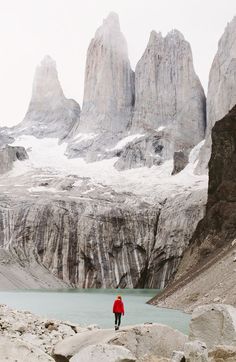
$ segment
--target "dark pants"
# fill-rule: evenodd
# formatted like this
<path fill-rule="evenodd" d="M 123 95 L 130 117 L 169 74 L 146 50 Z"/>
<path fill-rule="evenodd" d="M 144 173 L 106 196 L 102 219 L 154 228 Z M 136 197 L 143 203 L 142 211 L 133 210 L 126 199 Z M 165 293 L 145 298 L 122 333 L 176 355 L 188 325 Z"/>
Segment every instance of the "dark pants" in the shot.
<path fill-rule="evenodd" d="M 115 313 L 115 324 L 116 326 L 120 326 L 121 320 L 121 313 Z"/>

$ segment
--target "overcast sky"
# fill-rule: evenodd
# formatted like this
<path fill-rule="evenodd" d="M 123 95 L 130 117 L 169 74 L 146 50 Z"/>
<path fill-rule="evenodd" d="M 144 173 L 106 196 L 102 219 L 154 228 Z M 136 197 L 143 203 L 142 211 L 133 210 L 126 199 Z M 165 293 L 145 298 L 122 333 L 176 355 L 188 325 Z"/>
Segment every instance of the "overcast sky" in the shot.
<path fill-rule="evenodd" d="M 217 48 L 217 43 L 227 24 L 236 14 L 236 0 L 0 0 L 0 126 L 16 124 L 22 120 L 27 109 L 30 98 L 34 71 L 36 66 L 47 53 L 56 60 L 59 77 L 66 97 L 73 98 L 82 104 L 83 92 L 83 82 L 87 47 L 97 28 L 110 11 L 118 12 L 122 30 L 127 40 L 130 58 L 133 69 L 145 49 L 151 30 L 161 31 L 164 35 L 173 28 L 180 30 L 191 44 L 193 53 L 195 69 L 206 91 L 207 88 L 208 75 L 211 64 Z"/>

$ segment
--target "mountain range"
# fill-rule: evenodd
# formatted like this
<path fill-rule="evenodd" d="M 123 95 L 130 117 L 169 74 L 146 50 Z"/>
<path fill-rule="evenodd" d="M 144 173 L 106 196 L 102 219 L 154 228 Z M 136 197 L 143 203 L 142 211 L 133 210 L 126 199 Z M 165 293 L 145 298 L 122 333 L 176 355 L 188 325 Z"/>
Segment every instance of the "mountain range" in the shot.
<path fill-rule="evenodd" d="M 226 114 L 236 102 L 236 16 L 227 26 L 221 39 L 210 72 L 207 99 L 199 79 L 194 70 L 191 47 L 179 30 L 173 30 L 164 37 L 159 33 L 152 31 L 146 48 L 134 71 L 131 69 L 126 41 L 121 31 L 118 15 L 111 12 L 97 31 L 88 48 L 85 73 L 84 96 L 82 107 L 75 101 L 65 97 L 60 84 L 55 61 L 49 56 L 45 57 L 35 71 L 31 100 L 24 119 L 13 128 L 0 128 L 0 185 L 1 189 L 0 200 L 0 287 L 55 287 L 59 286 L 96 287 L 164 288 L 178 273 L 200 220 L 204 218 L 208 197 L 208 163 L 211 153 L 211 134 L 213 125 Z"/>

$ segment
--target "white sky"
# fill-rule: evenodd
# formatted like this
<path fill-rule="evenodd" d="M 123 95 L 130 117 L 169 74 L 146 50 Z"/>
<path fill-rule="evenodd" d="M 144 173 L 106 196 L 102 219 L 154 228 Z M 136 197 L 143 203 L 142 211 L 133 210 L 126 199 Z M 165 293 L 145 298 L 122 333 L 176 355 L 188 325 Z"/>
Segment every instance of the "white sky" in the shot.
<path fill-rule="evenodd" d="M 16 124 L 22 120 L 27 109 L 30 98 L 34 71 L 36 66 L 47 53 L 56 60 L 60 80 L 66 97 L 73 98 L 82 104 L 84 71 L 87 47 L 97 28 L 110 11 L 114 11 L 119 14 L 122 31 L 127 39 L 131 63 L 134 68 L 145 49 L 151 30 L 161 31 L 164 35 L 173 28 L 180 30 L 191 44 L 193 53 L 195 69 L 201 80 L 206 91 L 207 88 L 208 75 L 211 64 L 216 51 L 218 41 L 223 32 L 226 25 L 236 14 L 236 0 L 0 0 L 0 126 Z"/>

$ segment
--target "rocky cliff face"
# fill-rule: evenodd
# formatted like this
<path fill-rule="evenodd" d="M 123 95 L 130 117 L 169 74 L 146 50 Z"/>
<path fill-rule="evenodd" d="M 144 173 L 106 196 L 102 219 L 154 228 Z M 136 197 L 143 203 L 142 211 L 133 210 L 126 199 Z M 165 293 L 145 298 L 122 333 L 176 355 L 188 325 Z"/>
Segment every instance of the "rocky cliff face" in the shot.
<path fill-rule="evenodd" d="M 173 131 L 175 137 L 180 136 L 185 142 L 187 147 L 191 147 L 204 138 L 205 124 L 205 97 L 203 89 L 193 67 L 193 60 L 190 45 L 179 31 L 173 29 L 164 39 L 160 33 L 152 32 L 146 49 L 135 70 L 135 110 L 132 125 L 135 128 L 153 129 L 157 130 L 160 127 L 170 127 Z"/>
<path fill-rule="evenodd" d="M 172 159 L 175 152 L 182 151 L 187 155 L 192 147 L 198 143 L 204 138 L 205 126 L 205 97 L 203 89 L 199 80 L 194 70 L 191 49 L 189 44 L 180 32 L 173 30 L 164 39 L 160 33 L 152 32 L 146 49 L 135 70 L 135 106 L 131 129 L 131 133 L 145 133 L 145 137 L 134 141 L 122 150 L 120 157 L 116 164 L 117 169 L 122 170 L 135 167 L 149 166 L 160 164 L 165 160 Z"/>
<path fill-rule="evenodd" d="M 206 208 L 206 214 L 204 218 L 199 224 L 191 242 L 191 246 L 183 261 L 183 265 L 187 262 L 188 267 L 201 262 L 201 263 L 215 251 L 226 246 L 236 238 L 236 227 L 235 229 L 236 213 L 235 203 L 236 197 L 236 185 L 235 181 L 236 169 L 236 106 L 224 118 L 216 123 L 212 130 L 212 152 L 209 164 L 209 174 L 208 197 Z M 189 256 L 194 254 L 194 260 Z"/>
<path fill-rule="evenodd" d="M 205 216 L 199 223 L 190 241 L 190 245 L 185 252 L 174 281 L 160 297 L 157 297 L 155 303 L 175 307 L 184 306 L 189 309 L 200 303 L 204 303 L 224 301 L 235 305 L 235 297 L 236 293 L 235 280 L 236 230 L 236 208 L 235 206 L 236 196 L 236 106 L 221 120 L 216 122 L 212 130 L 212 152 L 209 164 L 209 180 L 208 197 Z"/>
<path fill-rule="evenodd" d="M 79 128 L 80 132 L 90 132 L 101 133 L 105 131 L 113 133 L 124 132 L 128 126 L 134 101 L 134 74 L 131 69 L 128 54 L 126 40 L 121 32 L 118 15 L 114 13 L 110 13 L 108 17 L 104 20 L 102 25 L 97 31 L 88 48 L 85 76 L 84 96 L 80 127 Z"/>
<path fill-rule="evenodd" d="M 211 130 L 215 123 L 217 121 L 225 116 L 236 103 L 236 88 L 235 84 L 236 78 L 236 17 L 231 21 L 227 26 L 218 44 L 218 49 L 216 54 L 210 71 L 208 88 L 207 103 L 207 122 L 206 141 L 201 153 L 199 163 L 196 172 L 201 173 L 207 172 L 211 151 Z"/>
<path fill-rule="evenodd" d="M 36 70 L 33 84 L 32 95 L 28 110 L 23 121 L 13 129 L 13 134 L 16 136 L 20 134 L 26 134 L 33 135 L 40 138 L 45 137 L 55 137 L 63 140 L 79 122 L 80 111 L 80 107 L 74 100 L 65 98 L 60 84 L 58 78 L 55 61 L 48 56 L 46 56 Z"/>
<path fill-rule="evenodd" d="M 153 206 L 149 204 L 123 205 L 124 196 L 118 194 L 115 200 L 84 200 L 82 196 L 80 202 L 63 199 L 34 195 L 34 200 L 20 197 L 19 203 L 10 198 L 1 199 L 0 233 L 2 247 L 7 247 L 12 254 L 17 256 L 17 260 L 24 262 L 36 261 L 57 277 L 73 286 L 82 287 L 102 287 L 106 288 L 127 287 L 149 287 L 156 288 L 163 287 L 176 270 L 180 258 L 188 243 L 189 238 L 194 230 L 195 225 L 201 216 L 201 206 L 196 201 L 199 195 L 195 194 L 189 201 L 187 210 L 181 206 L 181 197 L 175 200 L 178 207 L 178 214 L 174 214 L 169 201 L 167 206 L 160 207 L 160 205 Z M 182 218 L 187 211 L 190 218 Z M 161 208 L 161 222 L 158 220 Z M 173 218 L 170 226 L 169 216 Z M 162 239 L 164 235 L 166 243 Z"/>
<path fill-rule="evenodd" d="M 98 202 L 94 200 L 77 202 L 61 200 L 38 198 L 34 201 L 25 200 L 19 204 L 8 201 L 13 211 L 1 209 L 1 239 L 9 248 L 19 260 L 36 260 L 58 277 L 73 286 L 82 287 L 106 288 L 125 287 L 142 287 L 144 271 L 154 243 L 156 226 L 159 211 L 151 207 L 140 206 L 134 209 L 130 207 L 122 207 L 119 203 L 115 204 L 101 200 Z"/>
<path fill-rule="evenodd" d="M 200 82 L 194 71 L 191 49 L 189 44 L 177 30 L 171 32 L 164 38 L 159 34 L 152 32 L 146 49 L 135 70 L 135 79 L 129 63 L 126 43 L 120 31 L 118 17 L 112 13 L 98 30 L 88 49 L 85 83 L 85 92 L 80 124 L 69 144 L 67 152 L 69 157 L 85 157 L 89 161 L 116 156 L 120 157 L 115 167 L 119 170 L 160 164 L 165 160 L 173 158 L 174 152 L 182 150 L 186 153 L 204 137 L 205 125 L 205 95 Z M 112 152 L 119 141 L 132 135 L 135 137 L 128 144 L 124 143 L 117 153 Z M 141 139 L 136 139 L 135 134 L 146 136 Z"/>

